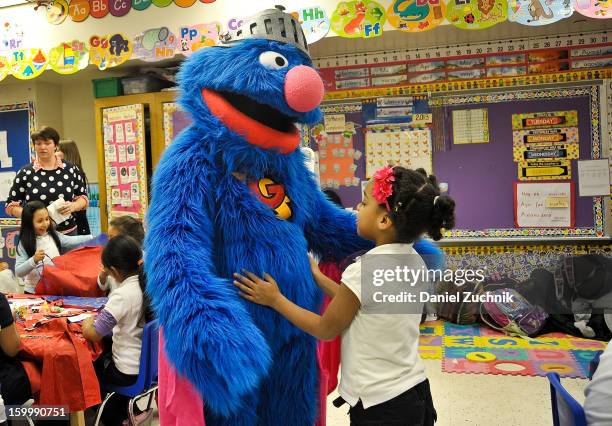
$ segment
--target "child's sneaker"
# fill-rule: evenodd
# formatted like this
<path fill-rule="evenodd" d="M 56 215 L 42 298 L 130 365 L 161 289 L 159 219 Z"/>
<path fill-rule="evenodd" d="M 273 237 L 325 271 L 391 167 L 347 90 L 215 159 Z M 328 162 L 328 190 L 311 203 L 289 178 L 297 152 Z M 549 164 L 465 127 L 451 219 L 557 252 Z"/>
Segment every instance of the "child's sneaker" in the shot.
<path fill-rule="evenodd" d="M 588 326 L 586 321 L 582 320 L 583 321 L 578 321 L 574 323 L 574 326 L 579 329 L 583 336 L 588 338 L 592 338 L 596 336 L 596 334 L 593 329 L 589 326 Z"/>
<path fill-rule="evenodd" d="M 128 420 L 124 420 L 122 424 L 124 426 L 140 426 L 151 425 L 153 418 L 153 409 L 148 409 L 138 414 L 134 414 L 132 423 Z"/>
<path fill-rule="evenodd" d="M 438 317 L 436 313 L 426 314 L 425 322 L 430 322 L 439 320 L 438 319 Z"/>

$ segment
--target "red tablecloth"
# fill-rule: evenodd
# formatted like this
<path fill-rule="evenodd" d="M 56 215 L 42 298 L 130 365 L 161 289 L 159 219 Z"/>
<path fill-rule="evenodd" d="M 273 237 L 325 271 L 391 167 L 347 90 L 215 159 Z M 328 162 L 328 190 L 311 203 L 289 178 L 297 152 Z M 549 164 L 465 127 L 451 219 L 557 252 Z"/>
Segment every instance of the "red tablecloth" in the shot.
<path fill-rule="evenodd" d="M 81 333 L 80 324 L 69 324 L 65 318 L 55 318 L 36 326 L 34 330 L 25 330 L 23 322 L 17 321 L 17 329 L 21 338 L 21 351 L 17 357 L 23 362 L 32 385 L 33 393 L 38 393 L 37 402 L 42 405 L 67 405 L 71 412 L 80 411 L 100 403 L 101 399 L 99 389 L 99 384 L 93 366 L 93 362 L 102 352 L 103 347 L 101 343 L 92 344 L 84 339 Z"/>

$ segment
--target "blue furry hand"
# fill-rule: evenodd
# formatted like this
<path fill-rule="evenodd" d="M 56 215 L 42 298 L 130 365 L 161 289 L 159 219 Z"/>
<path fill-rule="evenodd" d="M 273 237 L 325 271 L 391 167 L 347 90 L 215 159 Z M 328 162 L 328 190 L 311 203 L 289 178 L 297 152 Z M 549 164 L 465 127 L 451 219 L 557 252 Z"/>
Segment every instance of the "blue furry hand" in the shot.
<path fill-rule="evenodd" d="M 202 395 L 208 409 L 222 416 L 227 416 L 240 411 L 242 397 L 256 389 L 263 377 L 267 375 L 271 362 L 270 350 L 260 331 L 253 323 L 239 300 L 226 299 L 217 301 L 214 307 L 200 299 L 190 298 L 191 302 L 189 311 L 182 315 L 172 315 L 164 325 L 164 334 L 169 337 L 166 352 L 178 371 L 187 377 Z"/>

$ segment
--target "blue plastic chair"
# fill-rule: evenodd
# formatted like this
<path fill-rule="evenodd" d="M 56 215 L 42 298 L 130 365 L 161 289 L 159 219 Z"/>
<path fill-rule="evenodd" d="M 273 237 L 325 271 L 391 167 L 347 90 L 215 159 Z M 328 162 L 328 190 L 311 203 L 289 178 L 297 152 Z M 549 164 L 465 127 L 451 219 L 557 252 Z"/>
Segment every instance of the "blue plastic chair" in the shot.
<path fill-rule="evenodd" d="M 583 407 L 565 390 L 560 381 L 560 376 L 556 373 L 548 373 L 547 377 L 550 383 L 553 426 L 586 426 L 586 419 Z"/>
<path fill-rule="evenodd" d="M 104 387 L 104 391 L 109 392 L 100 406 L 96 417 L 95 426 L 98 425 L 105 405 L 112 395 L 116 393 L 130 398 L 129 405 L 129 417 L 133 418 L 133 404 L 139 399 L 145 396 L 149 395 L 149 399 L 147 409 L 150 408 L 153 396 L 157 390 L 158 368 L 158 352 L 159 330 L 159 324 L 157 320 L 153 320 L 145 325 L 143 330 L 139 372 L 136 382 L 132 385 L 128 386 L 119 386 L 109 385 Z"/>

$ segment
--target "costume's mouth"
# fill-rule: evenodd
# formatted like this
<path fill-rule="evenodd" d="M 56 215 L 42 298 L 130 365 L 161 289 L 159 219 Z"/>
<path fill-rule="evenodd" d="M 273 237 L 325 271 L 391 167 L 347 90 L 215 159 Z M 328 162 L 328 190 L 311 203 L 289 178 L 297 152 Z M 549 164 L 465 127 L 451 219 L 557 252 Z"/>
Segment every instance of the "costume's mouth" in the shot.
<path fill-rule="evenodd" d="M 226 127 L 242 136 L 250 143 L 265 149 L 275 149 L 285 154 L 291 152 L 296 149 L 300 142 L 299 132 L 294 124 L 294 119 L 267 105 L 258 102 L 244 95 L 223 91 L 218 92 L 207 89 L 202 89 L 202 96 L 209 109 Z"/>
<path fill-rule="evenodd" d="M 235 108 L 250 118 L 266 126 L 281 132 L 288 133 L 292 132 L 294 128 L 294 119 L 267 105 L 259 103 L 245 95 L 220 91 L 219 94 Z"/>

